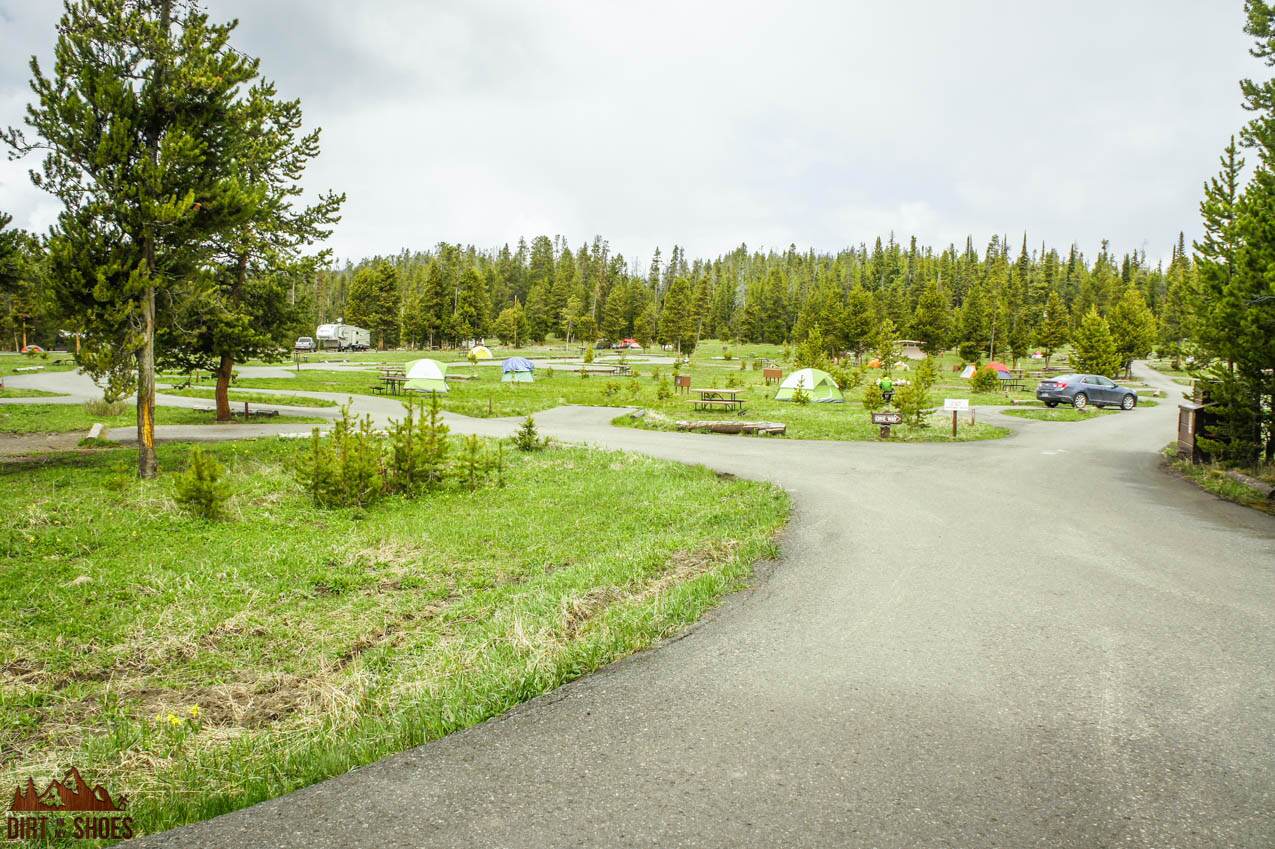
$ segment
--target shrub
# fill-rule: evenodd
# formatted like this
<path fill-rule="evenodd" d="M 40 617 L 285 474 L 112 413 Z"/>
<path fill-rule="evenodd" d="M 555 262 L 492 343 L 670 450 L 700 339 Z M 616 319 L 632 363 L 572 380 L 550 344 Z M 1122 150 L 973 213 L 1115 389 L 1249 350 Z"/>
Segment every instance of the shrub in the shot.
<path fill-rule="evenodd" d="M 876 412 L 882 409 L 885 405 L 885 400 L 881 390 L 877 383 L 873 382 L 867 385 L 864 389 L 862 403 L 865 409 L 869 412 Z"/>
<path fill-rule="evenodd" d="M 428 409 L 421 403 L 418 419 L 415 401 L 407 404 L 405 418 L 392 423 L 390 431 L 390 447 L 386 480 L 390 489 L 410 495 L 439 487 L 445 478 L 449 446 L 447 435 L 450 430 L 442 419 L 440 402 L 436 394 L 431 393 Z"/>
<path fill-rule="evenodd" d="M 229 485 L 222 479 L 223 469 L 215 458 L 198 446 L 192 450 L 189 467 L 175 478 L 175 500 L 192 514 L 211 521 L 225 516 L 225 505 L 230 495 Z"/>
<path fill-rule="evenodd" d="M 727 374 L 725 381 L 726 388 L 736 388 L 740 385 L 737 377 L 733 374 Z"/>
<path fill-rule="evenodd" d="M 105 418 L 109 418 L 118 416 L 122 414 L 124 410 L 124 403 L 118 400 L 94 399 L 84 402 L 84 408 L 88 414 L 94 417 Z"/>
<path fill-rule="evenodd" d="M 368 506 L 383 495 L 383 445 L 373 430 L 370 417 L 354 419 L 346 404 L 327 441 L 322 439 L 318 428 L 313 429 L 310 448 L 298 464 L 298 476 L 318 507 Z"/>
<path fill-rule="evenodd" d="M 722 354 L 724 360 L 729 361 L 733 358 L 733 354 L 728 346 L 724 346 Z"/>
<path fill-rule="evenodd" d="M 927 427 L 926 412 L 932 403 L 929 394 L 929 385 L 919 380 L 913 380 L 896 390 L 893 399 L 895 405 L 901 413 L 904 423 L 912 427 Z"/>
<path fill-rule="evenodd" d="M 916 383 L 922 384 L 927 391 L 934 386 L 937 381 L 938 375 L 938 370 L 933 357 L 927 357 L 921 360 L 917 367 L 913 378 Z"/>
<path fill-rule="evenodd" d="M 520 451 L 529 452 L 537 451 L 546 447 L 548 440 L 540 436 L 532 416 L 529 414 L 513 437 L 514 446 Z"/>
<path fill-rule="evenodd" d="M 594 362 L 594 346 L 591 344 L 586 346 L 582 361 L 587 364 L 590 364 Z"/>
<path fill-rule="evenodd" d="M 608 400 L 613 399 L 620 391 L 621 387 L 619 383 L 615 381 L 607 381 L 604 387 L 604 397 Z"/>
<path fill-rule="evenodd" d="M 664 401 L 672 397 L 672 393 L 670 381 L 662 379 L 657 383 L 656 394 L 657 400 Z"/>
<path fill-rule="evenodd" d="M 847 368 L 839 363 L 828 364 L 827 370 L 842 391 L 848 391 L 858 387 L 862 383 L 866 369 L 862 365 L 854 368 Z"/>
<path fill-rule="evenodd" d="M 961 343 L 958 349 L 958 353 L 963 363 L 977 363 L 981 356 L 981 346 L 975 342 L 966 341 Z"/>
<path fill-rule="evenodd" d="M 792 398 L 793 402 L 799 405 L 808 405 L 811 401 L 809 393 L 802 387 L 798 386 L 794 391 Z"/>
<path fill-rule="evenodd" d="M 489 470 L 490 464 L 483 449 L 481 441 L 477 435 L 470 435 L 465 437 L 456 473 L 459 480 L 472 492 L 485 482 Z"/>
<path fill-rule="evenodd" d="M 972 390 L 977 393 L 987 393 L 996 392 L 999 388 L 999 378 L 996 371 L 993 368 L 984 366 L 976 370 L 970 380 Z"/>

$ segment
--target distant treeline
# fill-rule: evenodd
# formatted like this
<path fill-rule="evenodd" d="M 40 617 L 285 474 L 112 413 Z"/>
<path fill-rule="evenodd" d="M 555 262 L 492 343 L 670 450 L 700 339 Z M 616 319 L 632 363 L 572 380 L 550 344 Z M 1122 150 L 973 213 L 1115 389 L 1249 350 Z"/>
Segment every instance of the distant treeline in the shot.
<path fill-rule="evenodd" d="M 639 272 L 600 237 L 573 250 L 565 239 L 541 236 L 493 251 L 442 243 L 432 250 L 368 259 L 319 274 L 307 296 L 315 323 L 341 318 L 369 328 L 386 346 L 433 347 L 491 335 L 513 341 L 621 339 L 627 337 L 689 349 L 704 337 L 770 343 L 801 342 L 817 324 L 830 353 L 868 351 L 886 323 L 899 338 L 916 338 L 935 350 L 964 345 L 968 351 L 1019 357 L 1039 348 L 1057 348 L 1090 309 L 1105 317 L 1130 296 L 1139 300 L 1155 315 L 1154 340 L 1163 348 L 1176 348 L 1187 336 L 1187 315 L 1195 271 L 1180 234 L 1168 265 L 1149 266 L 1144 253 L 1113 254 L 1105 241 L 1091 260 L 1075 246 L 1065 251 L 994 237 L 980 250 L 972 240 L 940 250 L 887 238 L 832 254 L 796 250 L 757 252 L 742 246 L 716 259 L 691 259 L 676 245 L 666 257 L 658 248 L 647 268 Z"/>

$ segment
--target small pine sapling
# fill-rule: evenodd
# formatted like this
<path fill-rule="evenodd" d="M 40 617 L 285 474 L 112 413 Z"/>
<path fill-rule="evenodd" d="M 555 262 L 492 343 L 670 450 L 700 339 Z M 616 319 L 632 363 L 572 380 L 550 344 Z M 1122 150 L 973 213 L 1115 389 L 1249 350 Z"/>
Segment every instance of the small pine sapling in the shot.
<path fill-rule="evenodd" d="M 533 417 L 529 414 L 513 437 L 514 445 L 519 451 L 532 452 L 543 449 L 548 441 L 540 436 Z"/>
<path fill-rule="evenodd" d="M 223 469 L 215 458 L 199 447 L 195 447 L 191 454 L 190 464 L 184 472 L 177 476 L 175 500 L 194 515 L 210 520 L 225 517 L 225 504 L 230 495 L 229 485 L 222 479 Z"/>

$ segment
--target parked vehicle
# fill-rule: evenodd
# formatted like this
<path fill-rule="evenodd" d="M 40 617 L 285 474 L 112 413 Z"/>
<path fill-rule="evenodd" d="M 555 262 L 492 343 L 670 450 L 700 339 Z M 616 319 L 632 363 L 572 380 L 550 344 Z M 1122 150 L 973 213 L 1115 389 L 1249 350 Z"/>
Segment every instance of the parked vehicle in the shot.
<path fill-rule="evenodd" d="M 1136 389 L 1120 386 L 1105 376 L 1086 374 L 1069 374 L 1043 380 L 1038 385 L 1036 396 L 1048 407 L 1056 407 L 1063 402 L 1069 403 L 1077 409 L 1083 409 L 1092 404 L 1097 407 L 1118 406 L 1128 411 L 1137 405 L 1138 397 Z"/>
<path fill-rule="evenodd" d="M 342 323 L 320 325 L 317 329 L 315 336 L 318 349 L 323 350 L 334 349 L 338 351 L 355 351 L 368 350 L 371 344 L 370 331 L 356 326 Z"/>
<path fill-rule="evenodd" d="M 312 352 L 316 350 L 316 344 L 314 338 L 307 336 L 302 336 L 297 339 L 293 349 L 297 352 Z"/>

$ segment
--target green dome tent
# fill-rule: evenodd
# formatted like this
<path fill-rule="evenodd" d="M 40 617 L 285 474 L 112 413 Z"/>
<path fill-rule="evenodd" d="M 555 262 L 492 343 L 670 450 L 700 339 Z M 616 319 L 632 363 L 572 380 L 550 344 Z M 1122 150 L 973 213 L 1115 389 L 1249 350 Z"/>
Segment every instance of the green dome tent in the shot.
<path fill-rule="evenodd" d="M 445 365 L 433 359 L 420 359 L 411 363 L 406 370 L 404 388 L 410 390 L 447 393 L 448 389 L 445 378 Z"/>
<path fill-rule="evenodd" d="M 828 373 L 817 369 L 805 368 L 791 373 L 781 384 L 774 399 L 782 401 L 791 401 L 798 387 L 803 389 L 813 403 L 843 403 L 844 398 L 835 381 Z"/>

